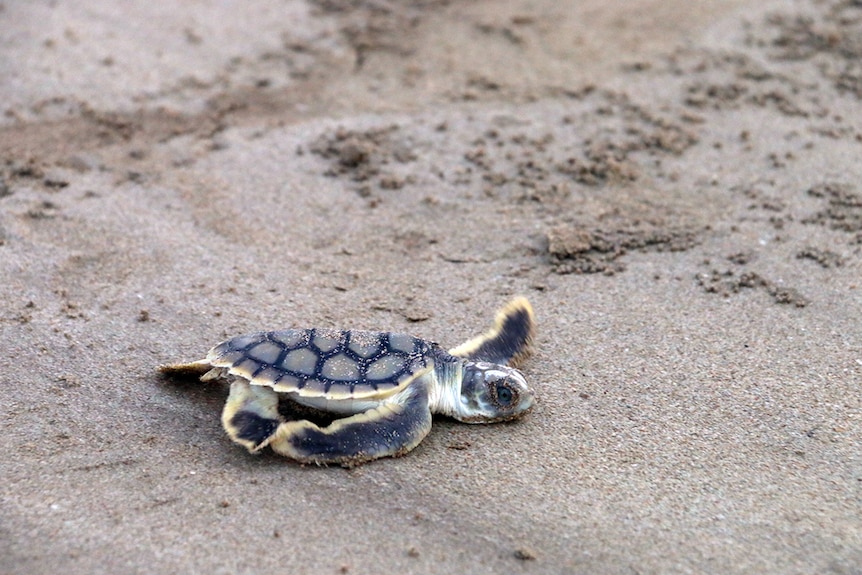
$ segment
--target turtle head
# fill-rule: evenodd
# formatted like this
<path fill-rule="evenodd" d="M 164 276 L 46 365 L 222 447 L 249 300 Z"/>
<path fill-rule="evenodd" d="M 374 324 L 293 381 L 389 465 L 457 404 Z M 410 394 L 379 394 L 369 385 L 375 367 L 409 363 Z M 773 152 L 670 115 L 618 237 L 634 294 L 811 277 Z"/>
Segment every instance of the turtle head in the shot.
<path fill-rule="evenodd" d="M 460 392 L 460 402 L 458 402 L 454 416 L 458 420 L 469 423 L 486 423 L 514 419 L 523 415 L 533 407 L 535 401 L 533 392 L 528 386 L 522 373 L 516 369 L 501 365 L 480 361 L 467 361 L 464 366 Z"/>

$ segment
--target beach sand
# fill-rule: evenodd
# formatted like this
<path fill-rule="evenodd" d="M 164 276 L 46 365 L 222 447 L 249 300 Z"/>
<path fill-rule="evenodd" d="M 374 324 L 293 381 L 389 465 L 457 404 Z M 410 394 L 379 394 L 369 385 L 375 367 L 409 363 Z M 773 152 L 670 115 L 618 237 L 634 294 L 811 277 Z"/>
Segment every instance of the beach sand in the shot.
<path fill-rule="evenodd" d="M 0 420 L 0 574 L 197 573 L 577 573 L 862 573 L 862 9 L 858 1 L 423 1 L 108 2 L 107 0 L 0 3 Z M 452 347 L 485 329 L 499 306 L 518 293 L 530 298 L 540 322 L 535 354 L 523 369 L 539 399 L 531 415 L 510 424 L 471 426 L 440 418 L 425 441 L 411 454 L 350 469 L 301 466 L 268 452 L 256 457 L 230 442 L 218 421 L 226 387 L 161 379 L 158 364 L 197 359 L 223 338 L 261 329 L 324 327 L 403 331 Z"/>

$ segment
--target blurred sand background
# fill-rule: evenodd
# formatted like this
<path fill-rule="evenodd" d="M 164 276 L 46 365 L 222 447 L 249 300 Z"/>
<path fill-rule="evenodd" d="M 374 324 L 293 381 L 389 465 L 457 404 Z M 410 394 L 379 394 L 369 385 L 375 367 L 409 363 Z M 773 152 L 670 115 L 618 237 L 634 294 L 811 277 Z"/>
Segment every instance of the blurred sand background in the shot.
<path fill-rule="evenodd" d="M 349 573 L 835 573 L 862 574 L 862 6 L 858 0 L 743 1 L 620 0 L 380 1 L 144 2 L 5 0 L 0 4 L 0 437 L 0 573 Z M 162 381 L 155 365 L 200 357 L 218 340 L 247 331 L 310 326 L 396 330 L 454 345 L 486 328 L 496 308 L 516 293 L 530 297 L 540 321 L 537 353 L 524 369 L 541 402 L 525 421 L 482 428 L 439 419 L 429 437 L 409 456 L 350 469 L 301 467 L 269 453 L 255 458 L 231 443 L 219 426 L 224 387 Z"/>

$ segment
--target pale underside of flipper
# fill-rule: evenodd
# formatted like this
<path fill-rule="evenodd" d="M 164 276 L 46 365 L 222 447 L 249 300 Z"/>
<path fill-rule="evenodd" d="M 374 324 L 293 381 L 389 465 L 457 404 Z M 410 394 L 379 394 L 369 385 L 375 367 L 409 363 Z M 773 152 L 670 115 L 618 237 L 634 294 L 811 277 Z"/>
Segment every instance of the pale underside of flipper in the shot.
<path fill-rule="evenodd" d="M 475 361 L 483 361 L 517 368 L 522 363 L 531 355 L 531 348 L 535 333 L 535 317 L 531 305 L 525 297 L 518 297 L 509 302 L 497 313 L 493 327 L 486 332 L 450 350 L 451 355 Z"/>

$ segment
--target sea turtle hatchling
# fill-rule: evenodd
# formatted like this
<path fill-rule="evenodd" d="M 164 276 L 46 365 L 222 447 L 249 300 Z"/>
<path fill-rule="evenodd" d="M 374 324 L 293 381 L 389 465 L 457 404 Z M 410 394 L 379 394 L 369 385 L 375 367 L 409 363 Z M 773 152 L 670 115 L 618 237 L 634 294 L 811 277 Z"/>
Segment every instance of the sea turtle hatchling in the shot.
<path fill-rule="evenodd" d="M 304 463 L 355 465 L 381 457 L 402 455 L 415 448 L 430 431 L 433 413 L 442 414 L 467 423 L 486 423 L 515 419 L 527 413 L 534 404 L 534 395 L 517 366 L 529 356 L 535 325 L 533 310 L 525 298 L 519 297 L 506 304 L 497 314 L 494 326 L 487 332 L 445 352 L 438 344 L 399 333 L 320 329 L 296 329 L 253 333 L 228 340 L 211 348 L 205 360 L 160 366 L 159 370 L 166 375 L 194 374 L 202 381 L 224 379 L 230 382 L 230 390 L 221 421 L 230 438 L 254 453 L 269 445 L 275 452 Z M 314 410 L 332 414 L 336 419 L 324 427 L 306 419 L 286 421 L 278 407 L 282 397 Z"/>

